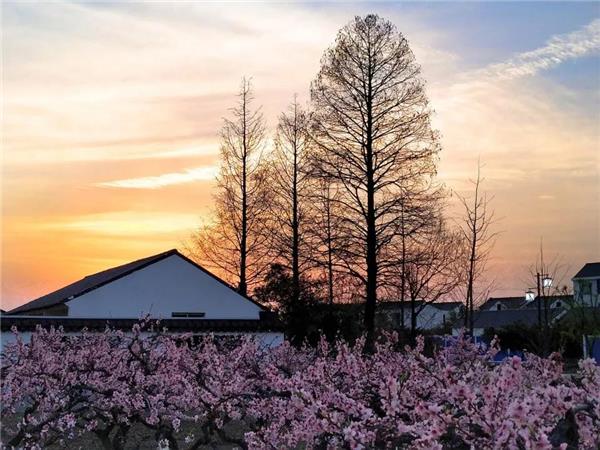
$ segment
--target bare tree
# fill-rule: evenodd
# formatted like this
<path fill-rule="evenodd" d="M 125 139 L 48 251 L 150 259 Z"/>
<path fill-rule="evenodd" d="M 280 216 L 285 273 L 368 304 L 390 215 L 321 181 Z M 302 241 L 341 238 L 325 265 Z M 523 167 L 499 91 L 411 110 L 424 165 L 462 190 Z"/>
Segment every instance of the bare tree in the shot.
<path fill-rule="evenodd" d="M 526 285 L 531 289 L 532 283 L 536 292 L 535 305 L 537 309 L 538 317 L 538 328 L 541 333 L 542 344 L 541 349 L 543 355 L 547 356 L 549 352 L 549 328 L 552 317 L 550 317 L 549 304 L 550 298 L 554 296 L 560 296 L 565 304 L 569 296 L 570 288 L 564 284 L 564 279 L 569 268 L 563 262 L 559 254 L 549 258 L 544 256 L 543 238 L 540 238 L 540 243 L 539 254 L 537 255 L 535 264 L 529 266 L 529 278 Z"/>
<path fill-rule="evenodd" d="M 402 201 L 401 187 L 406 178 L 421 179 L 432 177 L 435 172 L 435 156 L 439 149 L 437 137 L 430 127 L 430 112 L 419 67 L 405 37 L 390 22 L 375 15 L 365 17 L 357 17 L 339 32 L 334 46 L 324 53 L 319 72 L 311 87 L 311 96 L 315 112 L 314 129 L 320 171 L 341 185 L 343 194 L 338 201 L 346 212 L 341 228 L 348 241 L 343 250 L 346 270 L 361 281 L 365 287 L 365 325 L 369 346 L 373 338 L 379 274 L 387 264 L 381 257 L 398 232 Z"/>
<path fill-rule="evenodd" d="M 465 196 L 457 195 L 463 207 L 464 215 L 460 222 L 460 229 L 467 251 L 466 263 L 464 268 L 466 283 L 464 326 L 473 334 L 475 304 L 479 294 L 474 290 L 477 283 L 481 282 L 498 234 L 493 228 L 495 221 L 494 212 L 490 207 L 490 199 L 482 189 L 482 184 L 484 180 L 481 176 L 482 165 L 478 161 L 477 178 L 472 181 L 474 192 L 471 198 Z M 483 286 L 479 288 L 480 292 L 489 292 L 489 286 Z"/>
<path fill-rule="evenodd" d="M 326 279 L 327 292 L 325 296 L 330 305 L 334 303 L 335 299 L 342 300 L 342 291 L 335 283 L 340 277 L 343 264 L 339 257 L 342 244 L 340 233 L 340 224 L 343 219 L 343 215 L 339 208 L 339 201 L 340 195 L 338 187 L 328 177 L 315 177 L 310 194 L 311 207 L 310 212 L 310 220 L 313 225 L 307 232 L 310 243 L 313 267 L 323 271 Z"/>
<path fill-rule="evenodd" d="M 549 258 L 544 256 L 544 251 L 543 238 L 540 238 L 540 243 L 539 254 L 537 255 L 535 264 L 529 265 L 529 277 L 527 281 L 528 288 L 535 286 L 537 296 L 538 322 L 539 327 L 548 327 L 549 323 L 547 298 L 550 296 L 565 294 L 569 292 L 569 288 L 564 283 L 564 279 L 566 275 L 568 268 L 563 262 L 561 256 L 557 254 Z"/>
<path fill-rule="evenodd" d="M 442 187 L 433 183 L 427 184 L 419 183 L 403 187 L 400 193 L 401 197 L 399 225 L 397 235 L 389 247 L 386 259 L 392 262 L 388 270 L 382 274 L 383 282 L 388 288 L 388 292 L 392 292 L 392 297 L 399 297 L 401 314 L 401 327 L 405 329 L 405 307 L 408 291 L 407 281 L 408 275 L 408 266 L 413 260 L 412 249 L 416 242 L 422 242 L 430 239 L 432 232 L 444 231 L 440 226 L 443 208 L 442 200 L 444 193 Z"/>
<path fill-rule="evenodd" d="M 445 223 L 441 219 L 436 226 L 432 227 L 425 233 L 419 233 L 412 238 L 407 252 L 404 274 L 407 291 L 410 299 L 411 335 L 414 339 L 417 329 L 417 318 L 427 305 L 433 304 L 455 291 L 464 281 L 464 274 L 462 269 L 464 254 L 464 248 L 461 235 L 457 232 L 446 229 Z"/>
<path fill-rule="evenodd" d="M 224 119 L 224 124 L 221 130 L 221 168 L 217 183 L 217 192 L 215 196 L 215 224 L 204 226 L 193 237 L 193 256 L 215 269 L 237 285 L 238 292 L 243 295 L 247 295 L 249 285 L 260 279 L 266 268 L 264 259 L 268 246 L 268 236 L 262 231 L 267 215 L 271 192 L 267 187 L 268 171 L 263 159 L 263 154 L 265 139 L 265 122 L 260 108 L 252 109 L 253 94 L 250 81 L 243 77 L 238 97 L 237 105 L 231 109 L 232 117 Z"/>
<path fill-rule="evenodd" d="M 274 193 L 271 216 L 273 226 L 269 228 L 273 242 L 274 256 L 282 260 L 287 267 L 291 269 L 292 281 L 292 301 L 297 302 L 300 297 L 300 282 L 301 272 L 306 269 L 310 260 L 308 242 L 303 233 L 305 229 L 308 216 L 308 205 L 312 180 L 310 172 L 311 161 L 310 156 L 311 137 L 309 131 L 311 116 L 298 103 L 296 95 L 293 101 L 286 112 L 280 115 L 274 143 L 272 179 L 271 187 Z"/>

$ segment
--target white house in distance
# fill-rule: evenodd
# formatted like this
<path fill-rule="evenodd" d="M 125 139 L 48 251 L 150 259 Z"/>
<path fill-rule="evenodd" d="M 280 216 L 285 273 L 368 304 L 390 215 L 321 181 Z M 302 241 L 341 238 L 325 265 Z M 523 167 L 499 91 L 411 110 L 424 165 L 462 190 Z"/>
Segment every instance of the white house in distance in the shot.
<path fill-rule="evenodd" d="M 453 319 L 459 315 L 463 306 L 462 302 L 452 301 L 454 302 L 442 301 L 430 303 L 419 301 L 414 303 L 417 314 L 417 329 L 422 330 L 430 330 L 446 326 Z M 380 318 L 384 318 L 387 324 L 394 328 L 400 328 L 402 323 L 402 306 L 400 302 L 394 301 L 383 301 L 378 306 L 377 314 Z M 410 301 L 404 301 L 404 322 L 406 326 L 410 326 L 411 318 L 411 306 Z"/>
<path fill-rule="evenodd" d="M 63 326 L 66 331 L 78 332 L 83 328 L 104 330 L 107 325 L 124 330 L 128 329 L 144 315 L 161 320 L 161 325 L 173 332 L 211 333 L 228 335 L 251 334 L 256 336 L 266 345 L 276 345 L 284 340 L 281 326 L 270 312 L 250 299 L 239 294 L 231 286 L 176 250 L 165 252 L 97 273 L 27 303 L 3 314 L 1 322 L 3 343 L 11 339 L 10 329 L 14 324 L 25 336 L 39 324 L 46 326 Z"/>
<path fill-rule="evenodd" d="M 573 278 L 573 285 L 574 299 L 582 305 L 591 306 L 600 306 L 600 262 L 586 263 Z"/>
<path fill-rule="evenodd" d="M 573 285 L 573 295 L 562 294 L 537 297 L 532 300 L 527 300 L 525 296 L 490 298 L 478 308 L 474 316 L 474 326 L 473 335 L 478 336 L 483 335 L 486 329 L 499 329 L 511 325 L 519 324 L 527 326 L 534 326 L 539 323 L 540 310 L 545 315 L 546 304 L 548 309 L 548 318 L 550 322 L 560 321 L 569 316 L 574 307 L 579 308 L 582 314 L 598 314 L 600 310 L 600 262 L 586 263 L 572 279 Z M 453 335 L 458 334 L 463 324 L 457 323 L 453 328 Z"/>

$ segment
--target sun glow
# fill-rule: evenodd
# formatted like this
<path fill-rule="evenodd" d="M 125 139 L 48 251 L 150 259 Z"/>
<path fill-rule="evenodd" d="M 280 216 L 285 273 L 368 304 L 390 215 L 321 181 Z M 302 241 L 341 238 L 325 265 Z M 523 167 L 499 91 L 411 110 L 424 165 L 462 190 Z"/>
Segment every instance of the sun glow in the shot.
<path fill-rule="evenodd" d="M 209 219 L 214 181 L 219 165 L 219 128 L 233 103 L 241 75 L 252 76 L 257 98 L 272 132 L 279 114 L 297 92 L 302 103 L 308 100 L 310 82 L 318 71 L 321 54 L 334 41 L 337 30 L 354 15 L 372 11 L 373 5 L 355 4 L 351 13 L 347 7 L 292 4 L 281 5 L 261 4 L 243 5 L 188 4 L 172 8 L 159 4 L 134 3 L 123 6 L 60 2 L 46 3 L 10 3 L 3 6 L 3 216 L 2 307 L 12 307 L 84 274 L 181 245 L 195 228 Z M 377 10 L 395 23 L 408 39 L 422 68 L 442 145 L 439 173 L 449 188 L 462 192 L 475 172 L 478 157 L 485 163 L 485 175 L 503 231 L 494 255 L 500 279 L 518 279 L 524 261 L 534 260 L 539 236 L 576 266 L 596 256 L 598 247 L 598 145 L 600 134 L 597 124 L 598 82 L 589 87 L 569 71 L 577 64 L 595 63 L 597 80 L 600 45 L 600 23 L 597 17 L 574 20 L 513 44 L 504 28 L 520 31 L 518 22 L 501 23 L 482 39 L 505 36 L 504 49 L 469 41 L 461 22 L 453 28 L 442 7 L 428 6 L 427 15 L 419 8 L 377 5 Z M 457 4 L 467 14 L 485 14 Z M 507 4 L 497 8 L 526 8 Z"/>

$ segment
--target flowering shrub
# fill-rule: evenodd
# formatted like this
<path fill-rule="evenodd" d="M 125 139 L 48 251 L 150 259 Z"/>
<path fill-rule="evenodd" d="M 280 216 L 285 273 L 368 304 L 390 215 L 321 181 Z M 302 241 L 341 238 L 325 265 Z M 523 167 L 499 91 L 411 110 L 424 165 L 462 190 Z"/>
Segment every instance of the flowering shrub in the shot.
<path fill-rule="evenodd" d="M 145 321 L 130 333 L 108 330 L 103 333 L 66 334 L 61 331 L 37 329 L 28 345 L 19 340 L 7 346 L 2 358 L 2 415 L 20 418 L 13 427 L 3 426 L 4 447 L 41 448 L 53 443 L 64 443 L 84 433 L 94 433 L 105 448 L 124 448 L 130 428 L 138 423 L 152 431 L 157 441 L 170 448 L 195 447 L 217 441 L 227 442 L 243 448 L 321 448 L 508 449 L 597 448 L 600 444 L 600 368 L 590 360 L 581 361 L 577 375 L 564 377 L 558 355 L 545 359 L 527 355 L 526 359 L 512 358 L 499 365 L 492 362 L 495 347 L 485 353 L 465 339 L 431 357 L 424 356 L 422 340 L 413 348 L 399 349 L 393 334 L 378 343 L 373 354 L 364 353 L 362 340 L 352 347 L 342 341 L 332 346 L 324 341 L 316 348 L 297 349 L 286 343 L 274 349 L 264 349 L 248 338 L 228 343 L 209 336 L 196 341 L 189 335 L 171 335 L 154 329 L 158 325 Z M 245 438 L 234 437 L 226 431 L 229 423 L 244 423 Z M 194 433 L 183 436 L 180 425 L 191 422 Z"/>

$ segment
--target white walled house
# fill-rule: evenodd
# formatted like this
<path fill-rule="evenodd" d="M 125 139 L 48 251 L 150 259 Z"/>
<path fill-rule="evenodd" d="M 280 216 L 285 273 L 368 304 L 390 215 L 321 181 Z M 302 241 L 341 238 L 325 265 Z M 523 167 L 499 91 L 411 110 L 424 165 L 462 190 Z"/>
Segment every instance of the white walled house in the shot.
<path fill-rule="evenodd" d="M 491 297 L 484 302 L 478 309 L 482 311 L 498 311 L 505 310 L 520 309 L 526 306 L 527 302 L 524 296 L 518 296 L 516 297 Z"/>
<path fill-rule="evenodd" d="M 22 332 L 33 330 L 38 323 L 44 326 L 63 326 L 65 330 L 75 332 L 83 328 L 103 330 L 107 324 L 116 328 L 129 329 L 137 320 L 146 315 L 161 320 L 161 325 L 174 332 L 191 332 L 239 335 L 244 334 L 257 335 L 265 344 L 274 345 L 283 341 L 281 327 L 270 312 L 250 299 L 241 295 L 226 283 L 176 250 L 165 252 L 91 275 L 58 290 L 31 301 L 2 315 L 1 321 L 3 342 L 11 338 L 8 332 L 13 324 Z"/>
<path fill-rule="evenodd" d="M 573 285 L 574 298 L 577 303 L 583 306 L 589 306 L 596 307 L 600 306 L 600 262 L 586 263 L 572 279 Z"/>
<path fill-rule="evenodd" d="M 459 314 L 463 305 L 461 302 L 443 302 L 425 303 L 421 301 L 417 301 L 415 305 L 417 313 L 417 329 L 424 330 L 430 330 L 443 327 Z M 377 315 L 393 328 L 400 328 L 402 323 L 402 308 L 400 302 L 394 301 L 383 301 L 378 306 Z M 411 322 L 411 308 L 410 301 L 404 301 L 404 319 L 405 326 L 409 327 Z"/>

